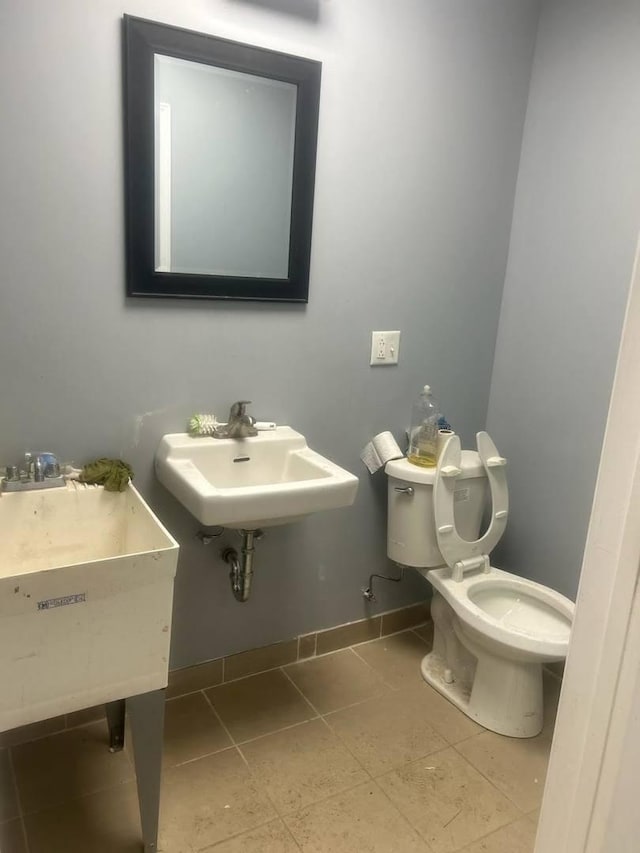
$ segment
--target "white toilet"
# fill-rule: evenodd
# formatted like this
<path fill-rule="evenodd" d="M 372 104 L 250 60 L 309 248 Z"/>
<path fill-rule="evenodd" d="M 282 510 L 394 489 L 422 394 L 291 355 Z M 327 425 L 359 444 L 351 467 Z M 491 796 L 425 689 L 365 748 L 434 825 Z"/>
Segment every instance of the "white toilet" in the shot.
<path fill-rule="evenodd" d="M 461 450 L 459 436 L 450 436 L 443 448 L 436 468 L 421 468 L 403 459 L 388 462 L 388 556 L 395 562 L 418 569 L 434 586 L 432 613 L 435 630 L 433 651 L 424 658 L 421 668 L 424 679 L 469 716 L 488 729 L 512 737 L 535 737 L 543 727 L 542 664 L 566 658 L 575 604 L 553 589 L 490 566 L 489 556 L 504 532 L 508 516 L 508 492 L 505 472 L 506 460 L 499 455 L 487 432 L 477 433 L 478 452 Z M 479 535 L 489 492 L 492 511 L 484 534 Z"/>

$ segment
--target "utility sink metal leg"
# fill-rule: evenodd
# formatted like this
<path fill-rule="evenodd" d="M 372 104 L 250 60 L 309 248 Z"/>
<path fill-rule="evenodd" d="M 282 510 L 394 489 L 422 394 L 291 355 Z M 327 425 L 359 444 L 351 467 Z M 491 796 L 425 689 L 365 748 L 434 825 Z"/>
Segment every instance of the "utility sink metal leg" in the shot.
<path fill-rule="evenodd" d="M 109 751 L 113 753 L 120 751 L 124 748 L 125 736 L 125 700 L 116 700 L 106 704 L 105 708 L 109 732 Z"/>
<path fill-rule="evenodd" d="M 125 701 L 130 718 L 143 840 L 145 853 L 156 853 L 158 832 L 165 700 L 165 688 L 129 698 Z"/>

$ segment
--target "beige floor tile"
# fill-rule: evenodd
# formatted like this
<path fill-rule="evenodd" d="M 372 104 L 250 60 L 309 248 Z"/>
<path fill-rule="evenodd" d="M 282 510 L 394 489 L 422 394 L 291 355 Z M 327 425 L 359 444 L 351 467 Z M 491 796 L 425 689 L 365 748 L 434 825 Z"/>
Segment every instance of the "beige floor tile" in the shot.
<path fill-rule="evenodd" d="M 490 732 L 485 732 L 457 745 L 456 749 L 513 802 L 524 812 L 532 811 L 540 805 L 545 781 L 550 747 L 550 742 L 544 737 L 525 739 L 509 738 Z"/>
<path fill-rule="evenodd" d="M 20 820 L 13 820 L 0 825 L 0 850 L 4 853 L 26 853 L 26 848 L 24 840 L 22 825 Z"/>
<path fill-rule="evenodd" d="M 313 706 L 321 713 L 327 713 L 368 699 L 388 691 L 388 689 L 376 673 L 351 650 L 347 649 L 288 666 L 284 669 Z"/>
<path fill-rule="evenodd" d="M 485 731 L 485 729 L 468 717 L 453 704 L 425 682 L 421 680 L 420 684 L 410 689 L 420 698 L 416 699 L 424 706 L 429 724 L 450 744 L 454 744 Z"/>
<path fill-rule="evenodd" d="M 166 767 L 219 751 L 232 745 L 231 740 L 215 715 L 205 697 L 202 693 L 194 693 L 167 701 L 165 708 L 165 720 L 163 760 Z"/>
<path fill-rule="evenodd" d="M 451 747 L 380 777 L 377 781 L 408 820 L 420 833 L 436 853 L 452 853 L 521 816 L 519 810 Z"/>
<path fill-rule="evenodd" d="M 422 683 L 420 664 L 427 651 L 425 644 L 413 631 L 407 631 L 402 633 L 382 638 L 378 640 L 358 646 L 356 650 L 357 654 L 379 673 L 386 683 L 396 688 Z"/>
<path fill-rule="evenodd" d="M 329 799 L 289 816 L 285 820 L 303 853 L 403 853 L 430 853 L 428 848 L 397 810 L 374 783 L 368 783 Z"/>
<path fill-rule="evenodd" d="M 317 715 L 284 674 L 279 670 L 273 670 L 207 690 L 207 695 L 234 739 L 238 742 L 257 737 L 312 718 Z"/>
<path fill-rule="evenodd" d="M 282 821 L 278 819 L 267 824 L 206 849 L 206 853 L 299 853 L 299 847 L 293 839 L 289 831 Z"/>
<path fill-rule="evenodd" d="M 120 786 L 69 802 L 59 807 L 45 810 L 26 817 L 26 824 L 30 853 L 119 853 L 140 853 L 142 840 L 135 783 L 128 783 Z"/>
<path fill-rule="evenodd" d="M 7 750 L 0 750 L 0 822 L 4 822 L 10 820 L 18 815 L 18 807 L 13 778 L 13 773 L 11 768 L 8 749 Z"/>
<path fill-rule="evenodd" d="M 423 701 L 427 691 L 410 689 L 391 692 L 353 707 L 327 715 L 326 721 L 373 777 L 447 747 L 446 743 L 429 724 L 429 704 Z"/>
<path fill-rule="evenodd" d="M 414 627 L 413 630 L 428 646 L 430 651 L 433 646 L 434 629 L 434 625 L 432 621 L 430 621 L 424 624 Z"/>
<path fill-rule="evenodd" d="M 300 808 L 366 781 L 369 777 L 341 742 L 320 719 L 301 724 L 290 729 L 255 740 L 242 746 L 242 752 L 248 763 L 253 776 L 268 793 L 279 812 L 284 813 Z"/>
<path fill-rule="evenodd" d="M 536 827 L 526 818 L 522 818 L 502 828 L 464 848 L 460 853 L 533 853 L 535 841 Z"/>
<path fill-rule="evenodd" d="M 192 853 L 265 823 L 278 816 L 264 792 L 251 776 L 237 749 L 233 748 L 164 771 L 160 823 L 160 853 Z"/>
<path fill-rule="evenodd" d="M 13 748 L 13 759 L 23 811 L 27 813 L 41 810 L 77 797 L 96 792 L 134 778 L 133 768 L 125 751 L 112 754 L 108 749 L 108 738 L 106 721 L 61 733 Z"/>

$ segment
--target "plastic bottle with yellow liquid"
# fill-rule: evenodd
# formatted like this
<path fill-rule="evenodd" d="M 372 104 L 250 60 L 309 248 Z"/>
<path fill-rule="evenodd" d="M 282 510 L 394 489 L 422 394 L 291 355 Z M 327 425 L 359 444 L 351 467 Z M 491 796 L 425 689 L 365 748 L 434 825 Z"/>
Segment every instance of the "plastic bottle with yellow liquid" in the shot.
<path fill-rule="evenodd" d="M 413 405 L 411 425 L 409 435 L 409 448 L 407 456 L 410 462 L 421 467 L 435 467 L 437 463 L 437 448 L 440 411 L 434 399 L 429 385 L 425 385 L 418 399 Z"/>

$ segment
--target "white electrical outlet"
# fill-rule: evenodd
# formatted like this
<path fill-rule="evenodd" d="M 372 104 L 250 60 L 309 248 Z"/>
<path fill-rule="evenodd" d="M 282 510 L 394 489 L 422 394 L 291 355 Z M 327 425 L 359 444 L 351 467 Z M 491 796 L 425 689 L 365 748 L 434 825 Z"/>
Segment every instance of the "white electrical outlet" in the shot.
<path fill-rule="evenodd" d="M 400 331 L 373 331 L 371 341 L 370 365 L 375 366 L 379 366 L 397 364 L 398 362 L 400 335 Z"/>

